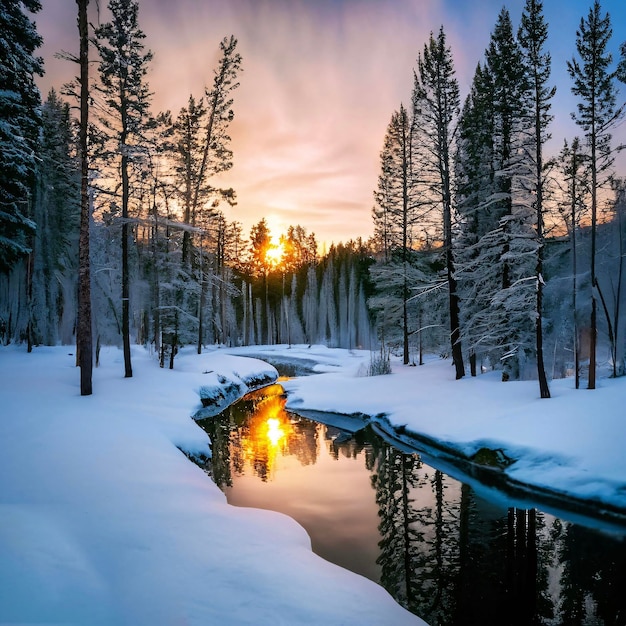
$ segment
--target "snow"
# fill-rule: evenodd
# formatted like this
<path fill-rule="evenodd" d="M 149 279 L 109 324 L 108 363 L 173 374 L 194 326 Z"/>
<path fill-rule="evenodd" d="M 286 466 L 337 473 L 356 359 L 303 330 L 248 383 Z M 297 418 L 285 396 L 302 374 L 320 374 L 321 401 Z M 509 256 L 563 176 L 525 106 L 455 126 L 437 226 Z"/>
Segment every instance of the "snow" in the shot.
<path fill-rule="evenodd" d="M 138 347 L 133 352 L 133 379 L 123 379 L 122 353 L 114 348 L 102 349 L 101 366 L 94 370 L 94 396 L 78 396 L 78 373 L 71 347 L 37 348 L 29 355 L 23 347 L 0 348 L 0 623 L 148 624 L 418 624 L 423 622 L 397 605 L 381 586 L 314 556 L 307 533 L 294 521 L 278 513 L 232 507 L 207 475 L 180 452 L 197 456 L 210 455 L 207 436 L 191 418 L 201 408 L 200 397 L 221 399 L 222 404 L 276 376 L 274 368 L 252 356 L 284 363 L 313 365 L 317 375 L 287 380 L 288 408 L 296 411 L 366 415 L 426 436 L 469 457 L 482 447 L 498 448 L 515 461 L 503 471 L 519 481 L 626 510 L 626 421 L 624 417 L 626 379 L 600 379 L 597 391 L 575 390 L 572 379 L 552 381 L 550 400 L 540 400 L 537 382 L 500 382 L 496 372 L 456 381 L 450 361 L 435 359 L 415 368 L 393 362 L 393 375 L 365 377 L 370 352 L 338 350 L 315 345 L 211 349 L 200 356 L 187 349 L 177 356 L 174 371 L 160 369 L 153 355 Z"/>
<path fill-rule="evenodd" d="M 122 353 L 116 349 L 102 349 L 100 367 L 94 370 L 94 396 L 79 397 L 79 375 L 71 347 L 37 348 L 29 355 L 23 347 L 0 348 L 0 623 L 119 625 L 220 624 L 418 624 L 423 622 L 400 607 L 383 588 L 369 580 L 327 562 L 311 552 L 309 537 L 295 521 L 279 513 L 231 507 L 209 477 L 178 450 L 197 455 L 209 454 L 208 438 L 190 416 L 200 408 L 199 391 L 210 383 L 211 373 L 242 382 L 274 370 L 265 363 L 215 351 L 199 356 L 187 351 L 177 357 L 174 371 L 160 369 L 154 358 L 141 348 L 133 350 L 133 379 L 123 379 Z"/>

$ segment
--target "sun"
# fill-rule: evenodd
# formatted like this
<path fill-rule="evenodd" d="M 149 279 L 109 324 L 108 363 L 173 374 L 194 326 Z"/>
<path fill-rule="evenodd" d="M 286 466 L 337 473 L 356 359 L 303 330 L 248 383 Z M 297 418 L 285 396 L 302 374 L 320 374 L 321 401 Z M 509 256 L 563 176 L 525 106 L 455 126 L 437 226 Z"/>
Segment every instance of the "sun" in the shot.
<path fill-rule="evenodd" d="M 285 252 L 284 247 L 282 243 L 276 245 L 272 243 L 268 248 L 265 253 L 265 259 L 268 266 L 273 269 L 277 268 L 281 263 Z"/>

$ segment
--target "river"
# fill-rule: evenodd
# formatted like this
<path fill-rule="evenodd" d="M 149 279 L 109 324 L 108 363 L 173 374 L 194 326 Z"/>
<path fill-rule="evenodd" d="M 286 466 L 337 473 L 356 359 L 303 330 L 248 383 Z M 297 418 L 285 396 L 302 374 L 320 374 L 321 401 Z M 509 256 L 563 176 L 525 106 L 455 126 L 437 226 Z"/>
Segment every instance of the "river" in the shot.
<path fill-rule="evenodd" d="M 402 452 L 384 441 L 368 427 L 353 433 L 285 411 L 286 400 L 281 385 L 272 385 L 243 399 L 216 418 L 199 422 L 211 437 L 213 458 L 210 472 L 231 504 L 280 511 L 297 520 L 308 531 L 314 551 L 324 558 L 382 584 L 401 604 L 433 625 L 509 625 L 626 626 L 626 528 L 601 526 L 593 520 L 544 511 L 541 504 L 510 499 L 489 489 L 477 489 L 446 474 L 431 457 L 426 462 L 423 454 Z"/>

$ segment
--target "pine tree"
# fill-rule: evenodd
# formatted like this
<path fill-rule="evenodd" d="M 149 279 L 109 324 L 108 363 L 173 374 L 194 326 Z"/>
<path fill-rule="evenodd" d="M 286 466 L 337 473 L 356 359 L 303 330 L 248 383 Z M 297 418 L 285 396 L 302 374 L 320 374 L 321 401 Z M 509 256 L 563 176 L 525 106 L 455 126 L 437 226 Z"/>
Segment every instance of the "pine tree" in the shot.
<path fill-rule="evenodd" d="M 527 100 L 527 75 L 520 47 L 515 38 L 508 11 L 504 8 L 500 13 L 485 55 L 486 65 L 477 71 L 472 96 L 479 106 L 468 105 L 464 108 L 460 149 L 456 163 L 463 163 L 464 152 L 470 155 L 470 166 L 461 166 L 459 208 L 464 217 L 463 226 L 467 240 L 460 277 L 464 290 L 462 308 L 469 307 L 464 313 L 464 332 L 471 350 L 480 349 L 490 357 L 492 364 L 502 363 L 504 380 L 519 378 L 527 354 L 534 344 L 534 296 L 535 266 L 530 262 L 536 252 L 536 242 L 532 234 L 533 226 L 532 201 L 523 183 L 530 173 L 529 161 L 523 151 L 528 120 L 525 104 Z M 490 137 L 480 129 L 478 143 L 469 136 L 482 126 L 490 131 Z M 475 167 L 475 158 L 489 159 L 487 168 L 484 161 Z"/>
<path fill-rule="evenodd" d="M 186 106 L 182 108 L 173 125 L 174 162 L 175 188 L 182 207 L 182 218 L 185 223 L 195 226 L 196 222 L 196 208 L 193 204 L 196 187 L 205 187 L 199 181 L 203 150 L 201 134 L 207 112 L 203 99 L 197 100 L 191 95 Z M 187 230 L 184 235 L 183 252 L 183 263 L 189 259 L 190 234 Z"/>
<path fill-rule="evenodd" d="M 148 114 L 151 95 L 145 79 L 152 56 L 151 52 L 144 52 L 143 41 L 145 37 L 138 24 L 138 3 L 134 0 L 109 0 L 108 7 L 112 16 L 112 21 L 101 26 L 95 31 L 100 60 L 99 69 L 104 101 L 105 114 L 100 119 L 105 134 L 112 143 L 112 147 L 106 155 L 119 169 L 121 181 L 122 293 L 122 333 L 124 353 L 125 377 L 132 377 L 130 346 L 130 285 L 129 262 L 129 212 L 131 195 L 130 170 L 133 160 L 137 158 L 142 135 L 149 119 Z"/>
<path fill-rule="evenodd" d="M 459 132 L 455 156 L 455 204 L 460 217 L 459 232 L 457 236 L 457 269 L 459 291 L 463 304 L 461 311 L 461 334 L 469 346 L 470 375 L 476 376 L 478 358 L 487 352 L 482 337 L 488 323 L 482 323 L 489 309 L 489 291 L 486 287 L 487 274 L 480 270 L 488 270 L 488 265 L 479 262 L 479 241 L 494 226 L 490 216 L 488 200 L 494 192 L 495 171 L 494 166 L 494 139 L 495 125 L 493 99 L 493 79 L 487 67 L 480 64 L 476 68 L 470 92 L 465 101 L 459 123 Z"/>
<path fill-rule="evenodd" d="M 204 99 L 196 100 L 191 96 L 187 109 L 183 109 L 174 127 L 177 135 L 176 152 L 178 183 L 184 206 L 184 219 L 188 224 L 195 224 L 197 213 L 209 206 L 214 206 L 224 199 L 231 204 L 235 203 L 234 190 L 212 187 L 209 182 L 213 176 L 229 170 L 233 164 L 228 128 L 234 117 L 232 92 L 238 88 L 237 76 L 241 69 L 242 57 L 237 51 L 237 40 L 231 36 L 222 40 L 220 44 L 221 57 L 214 76 L 212 88 L 205 88 Z M 190 262 L 191 232 L 186 230 L 183 242 L 183 262 Z"/>
<path fill-rule="evenodd" d="M 375 227 L 384 243 L 384 261 L 393 265 L 393 272 L 400 271 L 401 289 L 401 317 L 403 364 L 409 364 L 409 307 L 410 289 L 409 269 L 412 243 L 412 229 L 418 217 L 417 212 L 420 206 L 417 196 L 412 155 L 414 126 L 411 117 L 402 104 L 399 111 L 394 112 L 388 126 L 381 154 L 381 173 L 379 177 L 378 191 L 375 193 L 376 207 L 373 212 Z"/>
<path fill-rule="evenodd" d="M 41 103 L 40 93 L 35 83 L 35 76 L 43 76 L 43 60 L 33 54 L 43 41 L 25 11 L 36 14 L 41 8 L 40 0 L 1 0 L 0 5 L 0 272 L 8 272 L 20 258 L 24 258 L 31 250 L 31 240 L 35 230 L 35 225 L 29 213 L 36 169 L 36 149 L 40 124 L 39 108 Z"/>
<path fill-rule="evenodd" d="M 529 98 L 530 117 L 533 123 L 533 129 L 530 143 L 531 157 L 534 167 L 530 187 L 535 199 L 537 254 L 536 271 L 536 302 L 535 347 L 538 378 L 541 398 L 550 398 L 550 393 L 545 370 L 543 351 L 543 298 L 544 212 L 545 182 L 543 148 L 544 144 L 550 137 L 547 133 L 546 129 L 552 119 L 550 102 L 557 89 L 548 85 L 551 71 L 551 56 L 544 50 L 549 32 L 543 16 L 543 4 L 538 0 L 527 0 L 524 10 L 518 36 L 524 55 L 530 81 Z"/>
<path fill-rule="evenodd" d="M 610 129 L 622 115 L 624 107 L 616 108 L 616 88 L 614 82 L 614 73 L 609 70 L 613 57 L 607 50 L 612 33 L 609 13 L 602 16 L 600 3 L 596 0 L 586 19 L 582 17 L 576 35 L 576 46 L 579 59 L 574 58 L 567 63 L 569 74 L 573 81 L 572 93 L 579 98 L 576 112 L 573 116 L 576 122 L 584 131 L 589 150 L 589 162 L 591 178 L 591 243 L 590 266 L 591 293 L 590 344 L 590 356 L 588 382 L 588 389 L 596 389 L 597 307 L 596 246 L 597 214 L 598 208 L 598 191 L 607 180 L 607 175 L 614 161 L 611 149 L 611 138 Z"/>
<path fill-rule="evenodd" d="M 34 242 L 33 257 L 32 337 L 35 344 L 57 345 L 59 321 L 64 309 L 73 309 L 74 303 L 64 301 L 61 284 L 66 281 L 71 283 L 71 291 L 75 292 L 78 269 L 76 262 L 79 226 L 80 198 L 79 167 L 73 154 L 75 150 L 75 139 L 71 124 L 69 104 L 60 99 L 52 89 L 42 107 L 42 129 L 39 150 L 39 163 L 36 190 L 34 197 L 34 216 L 37 226 Z"/>
<path fill-rule="evenodd" d="M 429 42 L 424 47 L 423 53 L 418 59 L 418 71 L 415 75 L 413 97 L 414 117 L 419 117 L 420 138 L 419 142 L 423 158 L 419 160 L 421 168 L 429 171 L 426 182 L 441 208 L 443 228 L 443 239 L 449 302 L 449 318 L 451 347 L 457 380 L 465 375 L 460 336 L 459 317 L 459 303 L 455 273 L 453 242 L 451 149 L 460 102 L 459 89 L 455 74 L 451 50 L 447 45 L 444 31 L 442 27 L 436 39 L 431 34 Z"/>

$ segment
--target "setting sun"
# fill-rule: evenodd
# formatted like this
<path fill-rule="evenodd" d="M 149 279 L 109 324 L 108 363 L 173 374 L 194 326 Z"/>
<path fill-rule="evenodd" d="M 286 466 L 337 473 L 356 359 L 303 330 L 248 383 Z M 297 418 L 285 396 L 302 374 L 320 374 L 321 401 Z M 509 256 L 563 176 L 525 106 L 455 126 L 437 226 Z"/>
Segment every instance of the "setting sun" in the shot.
<path fill-rule="evenodd" d="M 273 244 L 269 246 L 265 253 L 265 258 L 267 263 L 271 268 L 275 268 L 279 266 L 282 262 L 285 250 L 283 244 L 274 245 Z"/>

